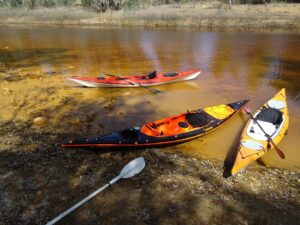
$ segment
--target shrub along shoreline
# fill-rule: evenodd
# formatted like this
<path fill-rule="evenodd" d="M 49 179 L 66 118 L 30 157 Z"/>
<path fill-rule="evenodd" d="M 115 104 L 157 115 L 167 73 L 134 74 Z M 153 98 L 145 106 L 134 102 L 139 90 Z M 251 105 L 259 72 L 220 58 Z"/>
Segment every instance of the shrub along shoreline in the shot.
<path fill-rule="evenodd" d="M 103 13 L 98 13 L 92 10 L 72 6 L 66 7 L 45 8 L 25 9 L 0 8 L 0 24 L 5 25 L 41 24 L 62 25 L 85 25 L 118 26 L 158 27 L 183 28 L 187 27 L 201 29 L 210 29 L 208 30 L 221 29 L 225 30 L 230 29 L 257 30 L 285 30 L 300 31 L 300 4 L 280 4 L 258 5 L 234 5 L 230 7 L 226 4 L 221 4 L 215 5 L 211 4 L 202 4 L 194 5 L 188 4 L 179 6 L 173 5 L 164 5 L 135 9 L 108 10 Z"/>

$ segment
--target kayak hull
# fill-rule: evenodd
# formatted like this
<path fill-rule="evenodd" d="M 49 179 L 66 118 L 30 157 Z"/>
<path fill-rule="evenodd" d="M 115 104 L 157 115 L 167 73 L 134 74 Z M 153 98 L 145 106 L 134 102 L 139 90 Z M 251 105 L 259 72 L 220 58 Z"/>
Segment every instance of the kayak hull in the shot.
<path fill-rule="evenodd" d="M 176 73 L 172 73 L 177 75 L 172 76 L 168 77 L 164 76 L 166 74 L 158 74 L 157 77 L 150 79 L 145 79 L 145 75 L 138 75 L 134 76 L 121 77 L 121 79 L 114 77 L 101 78 L 101 79 L 93 77 L 71 77 L 66 79 L 82 86 L 89 87 L 95 87 L 93 88 L 102 87 L 140 87 L 140 85 L 145 86 L 153 86 L 167 84 L 176 82 L 192 80 L 196 78 L 200 75 L 201 71 L 199 70 L 192 70 L 184 72 Z"/>
<path fill-rule="evenodd" d="M 231 104 L 214 106 L 188 112 L 178 115 L 169 117 L 145 124 L 139 127 L 135 127 L 105 135 L 91 138 L 83 138 L 68 142 L 62 145 L 64 147 L 86 148 L 91 147 L 104 149 L 119 148 L 136 148 L 159 147 L 174 145 L 186 142 L 202 136 L 211 132 L 226 122 L 246 105 L 249 100 L 243 100 Z"/>
<path fill-rule="evenodd" d="M 250 164 L 266 154 L 269 150 L 273 149 L 272 144 L 268 142 L 267 138 L 256 122 L 251 119 L 249 119 L 246 124 L 242 133 L 239 144 L 236 157 L 231 169 L 231 175 L 235 174 Z M 289 117 L 287 105 L 286 100 L 285 89 L 283 89 L 257 110 L 253 115 L 264 130 L 266 132 L 270 135 L 273 141 L 276 145 L 282 140 L 286 133 L 288 128 L 289 122 Z M 262 115 L 261 112 L 267 112 L 265 111 L 278 112 L 280 119 L 280 123 L 275 125 L 270 122 L 267 122 L 259 120 L 260 115 Z"/>

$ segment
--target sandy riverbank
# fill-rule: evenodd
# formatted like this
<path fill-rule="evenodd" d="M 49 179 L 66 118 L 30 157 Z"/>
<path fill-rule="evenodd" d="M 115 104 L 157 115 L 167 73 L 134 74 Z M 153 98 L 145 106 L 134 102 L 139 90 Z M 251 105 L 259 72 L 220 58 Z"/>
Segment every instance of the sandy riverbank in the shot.
<path fill-rule="evenodd" d="M 300 4 L 279 4 L 257 5 L 234 5 L 230 9 L 228 5 L 210 3 L 212 4 L 199 4 L 194 7 L 190 4 L 181 6 L 180 8 L 173 5 L 167 5 L 134 10 L 109 11 L 99 14 L 79 8 L 45 8 L 32 10 L 20 9 L 16 10 L 0 9 L 0 24 L 43 24 L 66 25 L 81 25 L 118 26 L 164 27 L 181 28 L 187 27 L 206 29 L 221 29 L 225 30 L 229 29 L 270 30 L 287 30 L 300 31 L 300 18 L 299 14 L 300 8 Z"/>
<path fill-rule="evenodd" d="M 7 147 L 1 149 L 0 174 L 0 207 L 1 224 L 44 224 L 48 221 L 98 188 L 117 175 L 122 167 L 133 158 L 143 156 L 146 161 L 146 168 L 142 173 L 131 179 L 123 180 L 112 186 L 110 190 L 105 191 L 62 221 L 61 224 L 187 224 L 249 224 L 296 225 L 299 221 L 300 200 L 298 191 L 300 182 L 299 173 L 287 170 L 273 169 L 254 164 L 241 174 L 226 179 L 222 177 L 223 161 L 194 158 L 179 152 L 177 146 L 171 151 L 155 149 L 127 152 L 108 152 L 100 154 L 95 151 L 77 150 L 73 151 L 60 149 L 59 144 L 67 137 L 72 135 L 67 132 L 61 133 L 45 129 L 35 129 L 30 124 L 10 123 L 1 125 L 0 134 Z"/>
<path fill-rule="evenodd" d="M 105 115 L 105 122 L 118 115 L 120 122 L 123 117 L 118 110 L 118 102 L 115 97 L 107 98 L 104 102 L 86 101 L 90 95 L 70 87 L 56 86 L 55 80 L 62 80 L 60 75 L 28 72 L 21 69 L 7 71 L 3 68 L 0 77 L 1 98 L 0 145 L 0 224 L 44 224 L 118 174 L 121 168 L 133 158 L 143 156 L 146 160 L 146 168 L 142 173 L 132 179 L 120 181 L 68 217 L 63 220 L 61 224 L 199 224 L 207 225 L 218 224 L 250 224 L 295 225 L 299 223 L 300 197 L 299 199 L 300 176 L 299 172 L 283 169 L 268 168 L 255 163 L 237 175 L 226 179 L 222 177 L 223 169 L 223 160 L 207 159 L 180 152 L 181 145 L 166 149 L 152 149 L 136 151 L 119 151 L 100 153 L 96 151 L 62 149 L 59 145 L 67 140 L 93 133 L 102 134 L 109 131 L 100 115 Z M 49 116 L 44 124 L 33 124 L 33 119 L 42 113 Z M 77 120 L 80 114 L 87 114 L 82 120 Z M 29 79 L 32 85 L 26 86 Z"/>

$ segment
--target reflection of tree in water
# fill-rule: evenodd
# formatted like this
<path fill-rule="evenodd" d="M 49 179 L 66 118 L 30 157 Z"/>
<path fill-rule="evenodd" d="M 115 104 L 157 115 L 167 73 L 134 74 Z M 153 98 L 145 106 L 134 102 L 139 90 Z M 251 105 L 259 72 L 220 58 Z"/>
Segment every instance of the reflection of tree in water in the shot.
<path fill-rule="evenodd" d="M 221 79 L 225 74 L 234 79 L 244 80 L 250 88 L 258 86 L 261 78 L 257 75 L 260 69 L 259 58 L 260 55 L 263 55 L 266 50 L 263 46 L 265 41 L 265 40 L 256 35 L 250 34 L 244 34 L 242 33 L 237 35 L 235 34 L 223 34 L 219 39 L 218 37 L 214 51 L 215 59 L 211 63 L 211 70 L 215 78 Z"/>
<path fill-rule="evenodd" d="M 271 79 L 271 84 L 277 87 L 285 87 L 289 93 L 296 97 L 296 100 L 299 100 L 300 96 L 300 84 L 299 80 L 300 76 L 300 61 L 296 60 L 285 59 L 285 58 L 278 56 L 280 57 L 275 57 L 271 56 L 273 57 L 265 57 L 264 61 L 271 65 L 268 69 L 267 73 L 264 75 L 268 78 Z"/>
<path fill-rule="evenodd" d="M 292 76 L 299 74 L 300 70 L 300 61 L 296 60 L 293 60 L 285 59 L 281 56 L 275 57 L 271 56 L 273 57 L 265 57 L 265 61 L 273 66 L 273 71 L 271 71 L 276 79 L 276 75 L 280 77 L 277 77 L 283 79 L 285 78 L 285 75 Z"/>
<path fill-rule="evenodd" d="M 0 50 L 0 61 L 6 65 L 10 66 L 30 66 L 42 63 L 43 62 L 48 61 L 53 63 L 55 62 L 59 62 L 59 60 L 61 60 L 63 54 L 68 51 L 68 49 L 62 48 L 39 48 L 35 49 L 26 49 L 4 50 Z M 65 54 L 64 57 L 66 57 Z"/>

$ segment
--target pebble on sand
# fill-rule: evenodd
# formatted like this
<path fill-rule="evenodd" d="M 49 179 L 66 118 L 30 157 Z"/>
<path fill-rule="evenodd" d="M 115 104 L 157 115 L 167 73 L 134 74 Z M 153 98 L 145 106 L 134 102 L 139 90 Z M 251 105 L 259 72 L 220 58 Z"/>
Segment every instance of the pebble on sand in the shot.
<path fill-rule="evenodd" d="M 36 117 L 35 119 L 34 117 L 33 124 L 38 125 L 42 125 L 46 124 L 46 118 L 44 117 Z"/>

